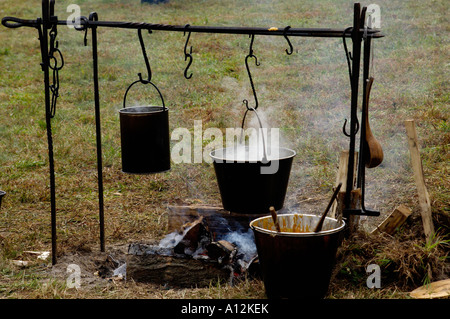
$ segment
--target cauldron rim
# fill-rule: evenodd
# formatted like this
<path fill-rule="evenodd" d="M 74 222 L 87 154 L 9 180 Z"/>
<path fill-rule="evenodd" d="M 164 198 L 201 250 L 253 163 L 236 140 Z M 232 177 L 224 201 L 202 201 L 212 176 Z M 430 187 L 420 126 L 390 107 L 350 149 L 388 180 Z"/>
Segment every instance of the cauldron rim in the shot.
<path fill-rule="evenodd" d="M 345 221 L 341 220 L 341 225 L 335 228 L 328 230 L 324 230 L 317 232 L 312 231 L 308 232 L 278 232 L 275 230 L 271 230 L 256 226 L 255 223 L 263 219 L 270 219 L 272 218 L 271 214 L 266 216 L 263 216 L 253 220 L 250 223 L 250 227 L 253 231 L 257 231 L 257 232 L 274 236 L 297 237 L 305 237 L 324 236 L 329 235 L 340 232 L 344 229 L 345 225 Z M 320 216 L 309 214 L 290 213 L 288 214 L 282 214 L 278 215 L 279 217 L 288 216 L 292 216 L 296 215 L 310 217 L 320 219 Z M 326 217 L 326 220 L 330 220 L 334 221 L 339 224 L 338 220 L 330 217 Z"/>
<path fill-rule="evenodd" d="M 148 105 L 144 106 L 136 106 L 123 108 L 119 110 L 119 113 L 128 115 L 132 116 L 136 116 L 153 114 L 158 113 L 165 112 L 169 110 L 167 107 L 161 106 Z"/>
<path fill-rule="evenodd" d="M 209 156 L 213 159 L 214 162 L 219 161 L 219 162 L 236 163 L 259 163 L 262 161 L 258 160 L 239 160 L 228 158 L 225 156 L 220 157 L 215 155 L 216 152 L 221 151 L 222 151 L 222 155 L 227 153 L 223 151 L 229 149 L 235 148 L 233 147 L 227 147 L 225 148 L 219 148 L 214 150 L 210 152 Z M 296 152 L 293 150 L 288 148 L 282 147 L 278 147 L 279 150 L 282 150 L 291 154 L 281 157 L 279 157 L 275 159 L 270 159 L 269 162 L 273 160 L 278 161 L 292 158 L 296 156 Z M 245 148 L 247 149 L 250 147 L 246 146 Z"/>

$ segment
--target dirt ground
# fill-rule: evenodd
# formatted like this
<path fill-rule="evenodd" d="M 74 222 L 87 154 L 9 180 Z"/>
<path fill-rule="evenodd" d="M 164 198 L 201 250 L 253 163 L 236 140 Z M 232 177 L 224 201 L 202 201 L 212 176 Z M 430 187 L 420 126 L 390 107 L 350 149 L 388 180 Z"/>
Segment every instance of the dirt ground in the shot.
<path fill-rule="evenodd" d="M 104 287 L 113 280 L 121 280 L 126 278 L 114 275 L 114 270 L 117 269 L 126 262 L 126 257 L 128 246 L 128 244 L 109 247 L 105 252 L 97 251 L 81 251 L 68 253 L 58 258 L 57 263 L 47 270 L 51 277 L 63 280 L 67 280 L 69 274 L 68 271 L 69 265 L 79 265 L 81 272 L 81 280 L 84 289 L 89 289 L 101 287 Z"/>
<path fill-rule="evenodd" d="M 409 292 L 425 283 L 440 280 L 447 279 L 450 273 L 450 265 L 448 261 L 449 245 L 445 242 L 439 242 L 438 238 L 435 244 L 427 246 L 424 241 L 420 216 L 412 216 L 396 234 L 390 235 L 384 233 L 376 234 L 371 234 L 366 231 L 358 231 L 349 238 L 344 238 L 339 248 L 327 298 L 387 298 L 380 292 L 371 296 L 366 296 L 368 289 L 364 289 L 367 277 L 366 268 L 368 264 L 379 264 L 382 269 L 382 291 L 392 294 L 391 298 L 409 298 Z M 177 287 L 160 287 L 156 285 L 145 283 L 140 284 L 126 278 L 126 273 L 115 274 L 119 267 L 125 265 L 128 248 L 128 243 L 107 246 L 106 252 L 86 249 L 82 251 L 71 252 L 59 257 L 56 265 L 46 268 L 45 272 L 49 277 L 66 282 L 70 274 L 68 270 L 72 264 L 79 265 L 81 272 L 82 291 L 87 292 L 94 290 L 110 289 L 110 287 L 125 288 L 129 294 L 127 298 L 136 298 L 136 291 L 146 290 L 145 296 L 152 296 L 156 298 L 170 289 L 170 298 L 182 298 L 188 290 L 190 294 L 197 289 L 177 289 Z M 257 282 L 260 288 L 263 288 L 261 279 L 250 279 Z"/>

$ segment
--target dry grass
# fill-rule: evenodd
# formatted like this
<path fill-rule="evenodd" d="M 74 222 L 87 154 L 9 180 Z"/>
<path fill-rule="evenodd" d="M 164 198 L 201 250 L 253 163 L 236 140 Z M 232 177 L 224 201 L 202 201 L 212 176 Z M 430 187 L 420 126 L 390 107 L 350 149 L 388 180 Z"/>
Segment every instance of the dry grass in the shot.
<path fill-rule="evenodd" d="M 367 207 L 381 210 L 383 216 L 365 221 L 369 230 L 400 204 L 406 204 L 418 216 L 418 200 L 410 166 L 403 121 L 411 118 L 416 120 L 426 181 L 431 198 L 435 227 L 440 231 L 438 244 L 435 248 L 424 247 L 420 219 L 414 218 L 393 238 L 356 237 L 353 242 L 344 243 L 337 270 L 342 272 L 332 289 L 330 298 L 406 298 L 408 289 L 448 273 L 446 257 L 448 249 L 450 186 L 449 174 L 450 152 L 448 61 L 449 56 L 447 3 L 443 1 L 408 2 L 402 1 L 377 1 L 382 9 L 382 27 L 386 37 L 374 43 L 374 85 L 371 98 L 371 128 L 384 147 L 385 159 L 381 166 L 367 172 Z M 47 146 L 39 47 L 36 30 L 22 28 L 13 30 L 0 27 L 0 188 L 7 192 L 0 213 L 0 298 L 259 298 L 263 296 L 262 281 L 246 281 L 234 287 L 214 286 L 204 289 L 167 290 L 150 285 L 99 280 L 89 289 L 78 291 L 65 287 L 64 276 L 52 277 L 50 267 L 36 262 L 25 270 L 12 265 L 9 260 L 23 258 L 26 250 L 51 250 Z M 348 139 L 341 134 L 342 121 L 349 116 L 350 94 L 345 58 L 340 40 L 296 38 L 291 40 L 295 51 L 291 57 L 283 53 L 287 45 L 282 37 L 255 37 L 254 49 L 262 66 L 252 68 L 261 111 L 273 126 L 281 128 L 285 145 L 297 151 L 285 206 L 313 212 L 326 205 L 335 179 L 339 152 L 348 148 Z M 121 173 L 118 113 L 125 89 L 144 68 L 135 31 L 99 29 L 100 78 L 105 199 L 106 237 L 108 251 L 135 240 L 160 238 L 166 233 L 167 205 L 200 203 L 221 204 L 212 166 L 207 164 L 173 165 L 171 172 L 149 176 L 132 176 Z M 85 253 L 90 261 L 104 258 L 98 251 L 98 210 L 92 78 L 90 47 L 82 46 L 83 34 L 60 26 L 58 40 L 67 64 L 61 72 L 61 95 L 53 125 L 56 168 L 58 260 Z M 170 128 L 185 127 L 192 131 L 194 120 L 202 120 L 204 127 L 239 127 L 244 110 L 242 100 L 251 96 L 244 60 L 250 42 L 246 36 L 192 34 L 190 43 L 193 47 L 192 80 L 184 79 L 183 33 L 155 32 L 150 35 L 144 33 L 155 82 L 163 93 L 170 111 Z M 141 21 L 170 24 L 317 27 L 342 27 L 352 24 L 352 4 L 345 1 L 171 1 L 157 6 L 139 5 L 129 0 L 103 1 L 79 1 L 83 15 L 96 10 L 102 20 Z M 39 6 L 29 1 L 8 1 L 0 3 L 0 14 L 32 19 L 41 15 Z M 383 264 L 385 285 L 379 290 L 365 289 L 364 266 L 372 262 Z M 154 104 L 157 98 L 143 87 L 132 98 Z M 57 1 L 57 13 L 61 20 L 67 15 L 65 8 L 71 1 Z M 86 268 L 92 270 L 99 265 L 94 263 Z"/>
<path fill-rule="evenodd" d="M 366 270 L 369 265 L 374 264 L 379 265 L 381 270 L 381 283 L 384 291 L 397 291 L 397 296 L 409 297 L 405 292 L 411 291 L 417 287 L 431 282 L 448 278 L 449 268 L 447 260 L 450 246 L 448 240 L 443 239 L 442 233 L 433 238 L 431 242 L 427 244 L 417 235 L 421 232 L 419 218 L 412 218 L 394 236 L 383 233 L 372 235 L 365 233 L 358 233 L 351 238 L 345 240 L 339 250 L 337 260 L 337 266 L 335 270 L 333 285 L 336 296 L 348 293 L 350 287 L 362 289 L 367 288 L 366 283 L 367 275 Z"/>

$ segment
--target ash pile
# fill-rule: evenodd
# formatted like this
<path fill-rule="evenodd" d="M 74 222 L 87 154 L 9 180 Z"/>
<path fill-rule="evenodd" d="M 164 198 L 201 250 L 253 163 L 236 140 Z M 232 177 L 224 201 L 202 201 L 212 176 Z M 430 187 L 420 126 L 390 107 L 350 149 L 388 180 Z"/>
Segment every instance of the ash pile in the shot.
<path fill-rule="evenodd" d="M 158 244 L 138 243 L 129 244 L 127 259 L 127 279 L 132 279 L 138 282 L 149 282 L 171 287 L 206 287 L 217 281 L 225 282 L 232 285 L 237 281 L 244 278 L 253 278 L 259 276 L 259 264 L 257 256 L 257 251 L 251 229 L 221 233 L 211 232 L 203 216 L 196 220 L 185 224 L 178 230 L 168 234 Z"/>

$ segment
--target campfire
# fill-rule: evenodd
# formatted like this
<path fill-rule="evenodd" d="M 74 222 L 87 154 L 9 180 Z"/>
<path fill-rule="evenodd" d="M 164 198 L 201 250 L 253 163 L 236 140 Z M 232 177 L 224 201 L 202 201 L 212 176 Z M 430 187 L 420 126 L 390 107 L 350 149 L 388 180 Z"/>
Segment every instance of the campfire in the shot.
<path fill-rule="evenodd" d="M 158 242 L 152 243 L 133 243 L 129 245 L 127 260 L 127 278 L 140 282 L 148 282 L 175 287 L 205 287 L 218 280 L 233 285 L 236 281 L 246 277 L 255 277 L 259 276 L 258 256 L 252 230 L 248 226 L 247 220 L 252 217 L 233 216 L 229 213 L 225 213 L 222 209 L 209 208 L 171 207 L 169 211 L 169 228 L 177 227 Z"/>

